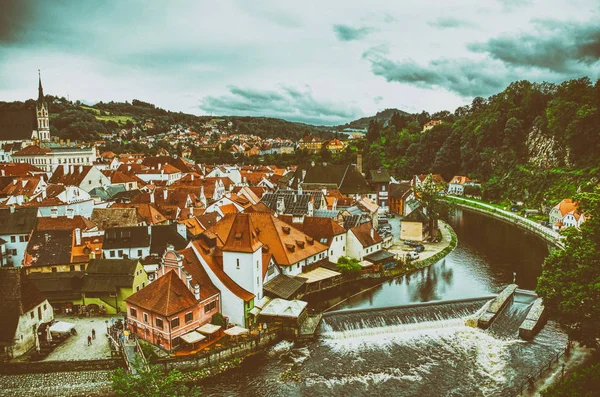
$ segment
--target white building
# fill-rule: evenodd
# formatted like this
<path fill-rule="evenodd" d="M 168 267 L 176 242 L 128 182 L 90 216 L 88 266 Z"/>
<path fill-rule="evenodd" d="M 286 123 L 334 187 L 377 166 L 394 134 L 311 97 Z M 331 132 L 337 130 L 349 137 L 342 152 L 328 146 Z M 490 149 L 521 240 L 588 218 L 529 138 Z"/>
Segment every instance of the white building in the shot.
<path fill-rule="evenodd" d="M 27 163 L 35 166 L 47 172 L 53 172 L 59 165 L 91 166 L 96 159 L 96 151 L 94 147 L 74 147 L 76 146 L 63 147 L 52 144 L 42 144 L 42 146 L 32 145 L 25 148 L 17 152 L 13 153 L 12 158 L 15 163 Z"/>
<path fill-rule="evenodd" d="M 382 249 L 382 239 L 378 233 L 373 228 L 371 222 L 366 222 L 350 229 L 347 235 L 347 256 L 362 261 L 365 256 L 378 251 Z"/>
<path fill-rule="evenodd" d="M 10 206 L 9 208 L 0 210 L 0 237 L 5 243 L 7 257 L 3 264 L 10 266 L 14 266 L 18 267 L 22 266 L 25 251 L 31 234 L 37 223 L 37 208 L 17 208 Z"/>

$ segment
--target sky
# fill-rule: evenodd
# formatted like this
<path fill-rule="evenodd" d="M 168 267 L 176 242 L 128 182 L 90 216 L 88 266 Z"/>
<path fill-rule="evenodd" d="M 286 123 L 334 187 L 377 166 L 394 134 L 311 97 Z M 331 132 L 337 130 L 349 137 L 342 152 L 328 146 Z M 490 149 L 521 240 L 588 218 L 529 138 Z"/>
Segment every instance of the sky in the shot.
<path fill-rule="evenodd" d="M 45 93 L 85 102 L 142 100 L 166 109 L 201 115 L 236 115 L 267 116 L 320 125 L 338 125 L 392 107 L 410 112 L 451 110 L 471 102 L 474 97 L 498 93 L 514 80 L 561 82 L 568 79 L 588 76 L 594 80 L 600 77 L 600 3 L 596 0 L 408 0 L 398 1 L 318 0 L 291 1 L 271 0 L 167 1 L 143 0 L 0 0 L 0 101 L 24 100 L 37 96 L 37 69 L 41 69 Z"/>

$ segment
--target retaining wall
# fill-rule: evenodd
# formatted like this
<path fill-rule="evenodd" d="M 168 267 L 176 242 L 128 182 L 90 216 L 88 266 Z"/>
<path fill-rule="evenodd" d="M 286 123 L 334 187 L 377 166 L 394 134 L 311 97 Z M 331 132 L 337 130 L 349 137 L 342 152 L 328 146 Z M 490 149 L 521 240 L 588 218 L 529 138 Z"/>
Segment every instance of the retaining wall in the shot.
<path fill-rule="evenodd" d="M 526 318 L 520 326 L 519 331 L 519 337 L 526 340 L 532 340 L 539 331 L 543 326 L 545 322 L 546 318 L 546 313 L 545 308 L 543 304 L 542 298 L 538 298 L 534 303 L 528 314 Z"/>
<path fill-rule="evenodd" d="M 110 359 L 86 360 L 50 361 L 26 362 L 16 362 L 0 363 L 0 374 L 9 375 L 19 374 L 46 373 L 80 371 L 113 370 L 124 366 L 124 361 L 120 358 L 112 358 Z"/>
<path fill-rule="evenodd" d="M 478 320 L 478 327 L 483 329 L 487 329 L 491 324 L 501 310 L 506 306 L 513 295 L 518 286 L 515 284 L 510 284 L 492 301 L 485 313 L 482 314 Z"/>

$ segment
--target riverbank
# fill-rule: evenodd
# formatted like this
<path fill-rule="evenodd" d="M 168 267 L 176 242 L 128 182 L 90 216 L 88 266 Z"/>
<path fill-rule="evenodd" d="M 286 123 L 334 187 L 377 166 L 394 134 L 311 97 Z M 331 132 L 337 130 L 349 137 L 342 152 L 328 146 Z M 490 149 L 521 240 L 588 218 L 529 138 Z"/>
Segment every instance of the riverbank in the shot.
<path fill-rule="evenodd" d="M 455 196 L 447 196 L 448 200 L 458 206 L 479 212 L 495 218 L 512 224 L 522 229 L 535 234 L 556 247 L 563 249 L 565 244 L 562 241 L 563 237 L 560 233 L 512 212 L 501 209 L 496 206 L 490 204 Z"/>
<path fill-rule="evenodd" d="M 363 275 L 367 277 L 350 281 L 342 285 L 343 289 L 347 290 L 352 287 L 355 287 L 353 293 L 337 300 L 331 297 L 326 301 L 333 303 L 323 309 L 323 312 L 330 311 L 341 305 L 351 299 L 359 295 L 374 289 L 380 286 L 387 281 L 411 274 L 428 267 L 438 262 L 452 252 L 456 247 L 458 243 L 457 235 L 450 225 L 439 220 L 442 237 L 441 242 L 434 245 L 434 249 L 428 248 L 431 244 L 426 244 L 426 251 L 428 254 L 417 260 L 413 261 L 409 264 L 403 264 L 393 269 L 383 271 L 383 273 Z M 402 246 L 397 243 L 393 245 L 399 247 Z"/>

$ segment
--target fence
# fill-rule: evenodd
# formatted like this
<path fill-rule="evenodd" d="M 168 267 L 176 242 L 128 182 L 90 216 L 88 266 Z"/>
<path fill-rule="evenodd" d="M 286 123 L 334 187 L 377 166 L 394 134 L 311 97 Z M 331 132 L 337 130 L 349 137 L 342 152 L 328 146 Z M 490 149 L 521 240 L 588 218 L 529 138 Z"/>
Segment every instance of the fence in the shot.
<path fill-rule="evenodd" d="M 541 377 L 545 372 L 550 370 L 553 364 L 558 363 L 560 359 L 569 349 L 568 343 L 564 350 L 560 351 L 549 360 L 548 363 L 540 367 L 539 371 L 528 374 L 527 379 L 521 383 L 518 387 L 518 391 L 514 396 L 520 396 L 529 389 L 534 387 L 535 381 Z"/>

